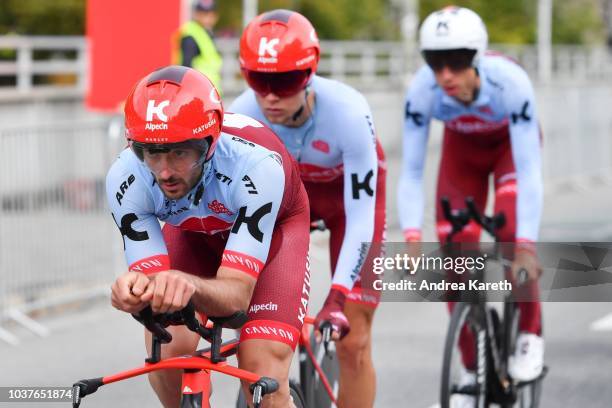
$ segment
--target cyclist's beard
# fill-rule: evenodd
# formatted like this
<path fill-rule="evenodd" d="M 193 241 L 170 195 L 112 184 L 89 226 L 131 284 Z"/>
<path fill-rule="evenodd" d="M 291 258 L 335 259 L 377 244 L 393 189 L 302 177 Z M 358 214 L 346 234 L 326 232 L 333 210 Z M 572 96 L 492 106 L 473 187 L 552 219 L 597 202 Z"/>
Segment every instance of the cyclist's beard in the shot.
<path fill-rule="evenodd" d="M 200 180 L 202 172 L 201 169 L 199 171 L 195 172 L 188 178 L 183 178 L 176 175 L 173 175 L 167 178 L 162 178 L 155 176 L 156 181 L 166 198 L 174 200 L 178 200 L 188 194 L 198 182 Z"/>

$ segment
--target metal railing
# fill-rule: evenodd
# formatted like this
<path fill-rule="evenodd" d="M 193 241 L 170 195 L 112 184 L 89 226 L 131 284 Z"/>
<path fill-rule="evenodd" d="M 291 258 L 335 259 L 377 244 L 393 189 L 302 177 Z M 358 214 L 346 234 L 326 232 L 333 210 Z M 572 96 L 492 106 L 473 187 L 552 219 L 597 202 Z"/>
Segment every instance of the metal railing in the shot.
<path fill-rule="evenodd" d="M 0 130 L 0 324 L 11 319 L 42 336 L 49 332 L 27 316 L 30 311 L 89 297 L 106 292 L 114 276 L 121 268 L 117 255 L 121 254 L 121 239 L 106 207 L 105 176 L 117 148 L 108 136 L 108 120 L 84 121 L 77 120 L 51 126 L 38 125 Z M 0 327 L 0 339 L 16 345 L 19 339 Z"/>
<path fill-rule="evenodd" d="M 0 101 L 15 98 L 67 95 L 80 96 L 84 94 L 87 82 L 87 45 L 85 37 L 17 36 L 0 36 L 0 79 L 4 78 L 5 84 L 0 87 Z M 372 89 L 393 89 L 404 84 L 406 78 L 422 62 L 420 57 L 400 42 L 348 41 L 321 41 L 322 53 L 318 71 L 321 75 L 345 81 L 363 90 Z M 575 81 L 599 81 L 612 79 L 612 55 L 607 47 L 559 46 L 553 47 L 552 80 Z M 234 94 L 244 89 L 238 62 L 238 39 L 217 39 L 217 44 L 223 57 L 222 83 L 225 94 Z M 537 51 L 536 46 L 493 44 L 490 49 L 499 50 L 517 59 L 537 83 Z"/>
<path fill-rule="evenodd" d="M 27 313 L 33 309 L 98 294 L 111 282 L 115 274 L 125 269 L 120 237 L 106 207 L 104 177 L 111 162 L 123 143 L 120 120 L 109 122 L 107 117 L 93 120 L 73 119 L 83 113 L 71 115 L 68 106 L 62 110 L 63 122 L 53 118 L 58 110 L 57 102 L 25 115 L 22 105 L 11 103 L 9 112 L 3 108 L 4 118 L 19 116 L 8 129 L 4 119 L 0 128 L 0 326 L 8 319 L 18 322 L 41 335 L 47 334 L 45 328 L 28 318 Z M 539 113 L 544 131 L 544 177 L 546 186 L 568 183 L 580 187 L 594 179 L 609 181 L 612 170 L 612 118 L 608 110 L 612 62 L 606 49 L 598 48 L 555 47 L 553 59 L 555 86 L 536 83 Z M 349 82 L 365 92 L 373 110 L 379 136 L 390 155 L 399 154 L 403 97 L 407 75 L 420 63 L 418 58 L 407 59 L 400 43 L 348 42 L 322 42 L 323 53 L 319 71 L 323 75 Z M 13 77 L 15 83 L 0 88 L 0 102 L 62 94 L 74 96 L 75 106 L 81 103 L 86 83 L 86 47 L 83 37 L 58 38 L 48 37 L 0 37 L 0 80 Z M 237 42 L 233 40 L 218 40 L 224 57 L 223 80 L 226 96 L 244 88 L 237 61 Z M 534 47 L 492 46 L 518 59 L 535 76 L 537 59 Z M 19 341 L 11 333 L 0 327 L 0 339 L 13 343 Z M 39 76 L 51 76 L 65 85 L 39 83 Z M 440 152 L 434 138 L 429 154 L 435 157 Z M 47 124 L 41 123 L 42 112 L 46 112 Z"/>
<path fill-rule="evenodd" d="M 63 95 L 70 96 L 82 96 L 85 91 L 87 76 L 87 50 L 85 38 L 78 36 L 23 36 L 9 35 L 0 37 L 0 48 L 2 52 L 0 60 L 0 77 L 5 80 L 0 88 L 0 100 L 28 97 L 42 97 Z"/>

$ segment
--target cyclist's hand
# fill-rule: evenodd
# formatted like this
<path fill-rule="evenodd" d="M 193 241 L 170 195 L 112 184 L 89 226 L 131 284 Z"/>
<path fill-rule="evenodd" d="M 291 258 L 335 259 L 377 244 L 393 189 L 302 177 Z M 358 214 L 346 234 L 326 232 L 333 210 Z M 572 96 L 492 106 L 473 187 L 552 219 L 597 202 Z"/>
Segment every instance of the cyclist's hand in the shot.
<path fill-rule="evenodd" d="M 404 273 L 407 275 L 413 274 L 417 272 L 413 260 L 420 258 L 422 253 L 421 236 L 420 230 L 414 229 L 408 229 L 403 231 L 406 244 L 406 253 L 409 257 L 410 260 L 408 265 L 408 269 L 404 270 Z"/>
<path fill-rule="evenodd" d="M 343 312 L 346 296 L 340 291 L 336 289 L 331 289 L 323 306 L 315 320 L 315 337 L 318 343 L 321 341 L 321 327 L 326 321 L 332 326 L 332 334 L 331 339 L 335 341 L 340 340 L 350 331 L 350 328 L 348 320 Z"/>
<path fill-rule="evenodd" d="M 188 303 L 192 296 L 195 292 L 196 288 L 191 276 L 182 272 L 173 270 L 156 273 L 141 298 L 142 302 L 150 302 L 152 309 L 154 313 L 171 313 L 183 309 Z"/>
<path fill-rule="evenodd" d="M 527 273 L 528 280 L 533 281 L 539 279 L 542 271 L 535 250 L 517 247 L 514 260 L 512 264 L 512 275 L 514 280 L 518 279 L 520 270 L 525 270 Z"/>
<path fill-rule="evenodd" d="M 150 281 L 148 276 L 139 272 L 129 271 L 117 278 L 111 288 L 111 305 L 119 310 L 131 313 L 137 313 L 145 307 L 148 303 L 141 300 L 141 296 L 145 291 Z"/>

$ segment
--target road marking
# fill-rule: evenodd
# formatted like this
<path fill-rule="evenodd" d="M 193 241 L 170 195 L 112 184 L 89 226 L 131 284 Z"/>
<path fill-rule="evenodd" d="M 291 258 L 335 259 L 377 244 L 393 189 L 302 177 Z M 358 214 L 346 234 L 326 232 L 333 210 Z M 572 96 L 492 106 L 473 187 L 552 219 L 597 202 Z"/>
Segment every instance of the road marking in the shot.
<path fill-rule="evenodd" d="M 440 404 L 439 403 L 435 403 L 437 404 L 432 405 L 429 407 L 427 408 L 440 408 Z"/>
<path fill-rule="evenodd" d="M 590 325 L 590 330 L 595 331 L 612 331 L 612 313 L 606 316 L 595 321 Z"/>

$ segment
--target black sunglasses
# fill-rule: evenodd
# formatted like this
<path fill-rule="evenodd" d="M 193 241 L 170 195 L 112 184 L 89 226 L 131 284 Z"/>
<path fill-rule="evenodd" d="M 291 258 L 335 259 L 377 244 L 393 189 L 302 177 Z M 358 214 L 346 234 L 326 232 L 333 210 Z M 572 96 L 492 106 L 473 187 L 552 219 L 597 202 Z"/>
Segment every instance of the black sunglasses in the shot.
<path fill-rule="evenodd" d="M 455 49 L 451 50 L 424 50 L 422 54 L 426 62 L 435 73 L 441 71 L 444 67 L 448 67 L 451 71 L 458 72 L 471 67 L 476 51 L 477 50 L 465 49 Z"/>

